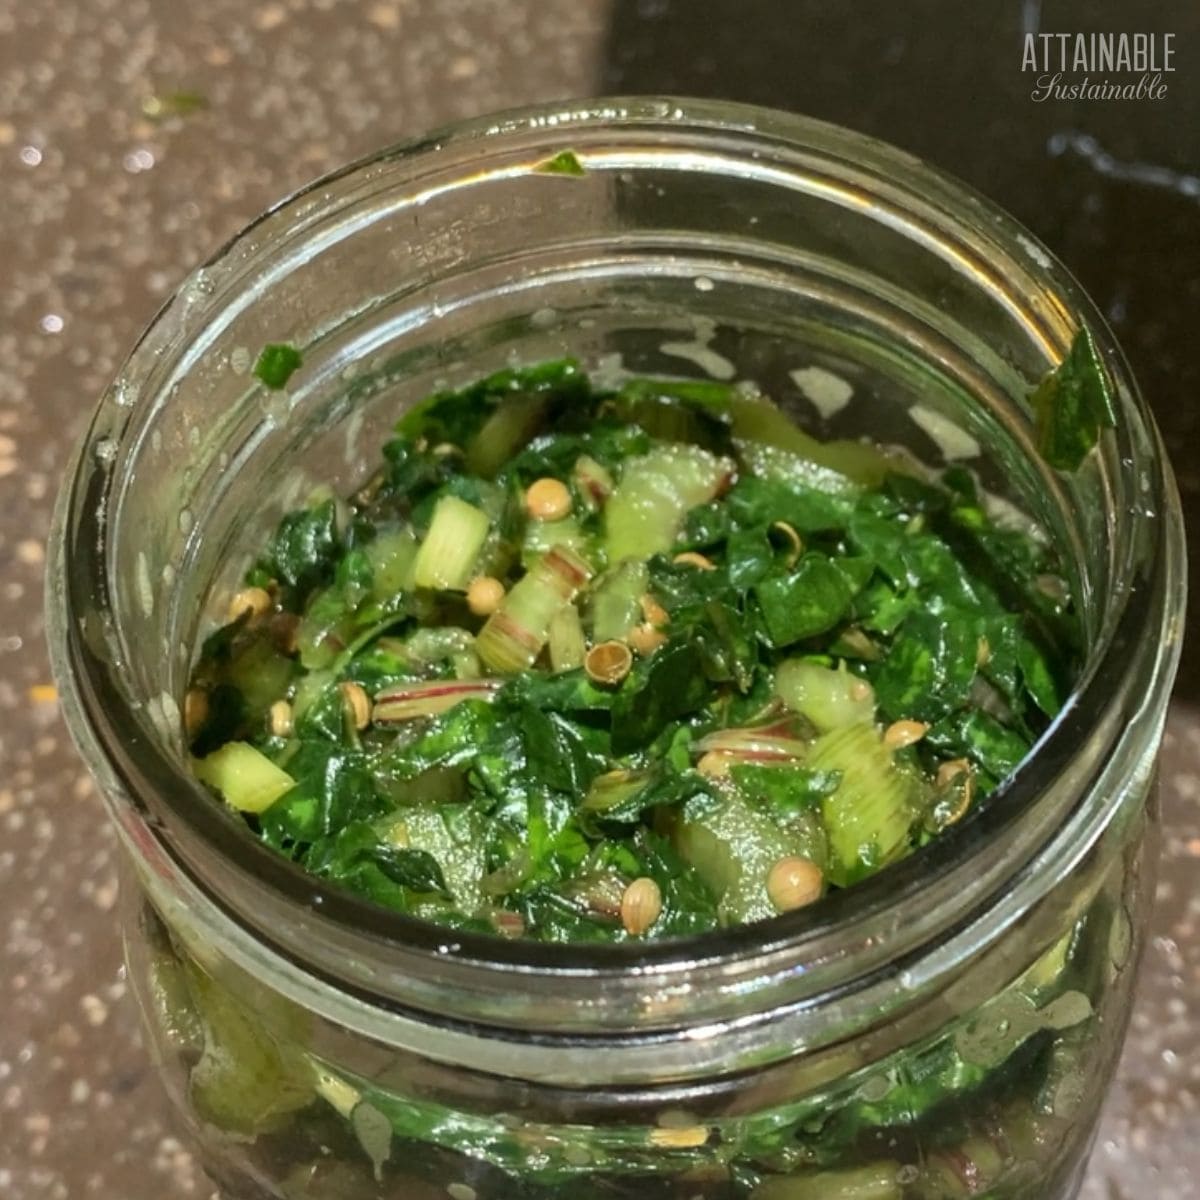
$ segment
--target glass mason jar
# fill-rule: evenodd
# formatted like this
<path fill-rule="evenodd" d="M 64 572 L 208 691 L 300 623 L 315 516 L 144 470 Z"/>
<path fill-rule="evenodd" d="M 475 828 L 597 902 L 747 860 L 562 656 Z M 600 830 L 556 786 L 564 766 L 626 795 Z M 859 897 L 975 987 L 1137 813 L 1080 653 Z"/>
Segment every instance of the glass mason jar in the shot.
<path fill-rule="evenodd" d="M 188 280 L 147 331 L 97 411 L 60 499 L 49 574 L 50 641 L 66 714 L 125 844 L 125 932 L 130 973 L 169 1092 L 226 1197 L 310 1200 L 735 1200 L 1056 1200 L 1074 1194 L 1121 1043 L 1151 891 L 1153 770 L 1183 625 L 1184 553 L 1177 496 L 1156 430 L 1100 315 L 1063 269 L 1011 219 L 898 149 L 799 117 L 724 104 L 635 99 L 542 108 L 475 122 L 396 148 L 321 180 L 263 216 Z M 997 504 L 1017 504 L 1060 546 L 1088 645 L 1085 668 L 1065 709 L 993 799 L 926 848 L 850 890 L 772 921 L 695 939 L 593 948 L 509 942 L 422 925 L 318 881 L 264 847 L 189 776 L 179 710 L 196 644 L 279 515 L 317 482 L 351 490 L 403 408 L 435 388 L 567 353 L 596 370 L 751 379 L 818 433 L 905 445 L 934 467 L 963 454 Z M 1119 420 L 1077 473 L 1052 471 L 1036 452 L 1029 391 L 1066 353 L 1081 323 L 1091 330 L 1113 384 Z M 247 368 L 265 342 L 299 345 L 305 362 L 284 392 L 266 392 Z"/>

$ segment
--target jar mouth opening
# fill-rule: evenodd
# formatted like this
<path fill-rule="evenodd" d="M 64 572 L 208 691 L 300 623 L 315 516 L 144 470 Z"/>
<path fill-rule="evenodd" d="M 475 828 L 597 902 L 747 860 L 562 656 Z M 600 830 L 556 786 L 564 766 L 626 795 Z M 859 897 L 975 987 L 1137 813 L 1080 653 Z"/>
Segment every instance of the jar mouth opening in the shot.
<path fill-rule="evenodd" d="M 888 912 L 901 922 L 932 878 L 963 868 L 989 853 L 1070 765 L 1123 689 L 1138 648 L 1159 639 L 1158 673 L 1170 677 L 1178 636 L 1164 636 L 1181 593 L 1181 557 L 1173 485 L 1147 410 L 1102 319 L 1068 274 L 1038 248 L 1036 274 L 1072 317 L 1092 329 L 1125 407 L 1101 451 L 1112 464 L 1133 463 L 1147 480 L 1146 515 L 1117 513 L 1130 547 L 1136 539 L 1145 558 L 1138 577 L 1125 579 L 1122 592 L 1105 598 L 1103 619 L 1075 689 L 1028 756 L 981 807 L 921 849 L 873 876 L 798 913 L 688 938 L 610 945 L 545 944 L 466 934 L 390 911 L 313 877 L 248 834 L 234 836 L 230 823 L 163 740 L 141 736 L 147 726 L 123 686 L 115 632 L 82 618 L 108 590 L 106 553 L 112 515 L 104 503 L 113 477 L 95 457 L 97 430 L 120 428 L 129 411 L 111 393 L 103 402 L 60 498 L 47 581 L 52 655 L 69 723 L 90 760 L 131 799 L 148 837 L 194 880 L 186 840 L 217 850 L 232 871 L 334 925 L 365 933 L 374 944 L 542 976 L 585 974 L 654 975 L 788 948 L 800 962 L 819 958 L 826 939 Z M 478 145 L 541 127 L 562 140 L 588 125 L 651 122 L 695 133 L 712 129 L 817 149 L 845 161 L 860 157 L 914 190 L 928 187 L 946 223 L 960 223 L 951 206 L 990 224 L 991 237 L 1037 245 L 1016 223 L 955 181 L 880 142 L 808 119 L 746 106 L 679 99 L 614 98 L 568 107 L 524 110 L 467 123 L 392 149 L 315 182 L 260 217 L 214 255 L 213 264 L 237 259 L 248 236 L 265 222 L 293 212 L 309 216 L 333 183 L 365 178 L 381 163 L 439 153 L 446 146 Z M 126 374 L 135 375 L 162 347 L 162 325 L 175 300 L 157 316 L 130 356 Z M 238 919 L 210 889 L 203 888 L 229 916 Z M 1126 570 L 1131 550 L 1117 548 Z M 254 932 L 270 944 L 270 930 Z"/>

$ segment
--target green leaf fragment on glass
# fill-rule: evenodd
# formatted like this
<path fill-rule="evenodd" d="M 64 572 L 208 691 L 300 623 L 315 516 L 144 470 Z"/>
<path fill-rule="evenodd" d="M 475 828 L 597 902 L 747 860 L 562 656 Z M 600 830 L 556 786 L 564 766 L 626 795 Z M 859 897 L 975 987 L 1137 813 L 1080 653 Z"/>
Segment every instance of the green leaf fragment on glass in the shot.
<path fill-rule="evenodd" d="M 1097 443 L 1102 429 L 1115 427 L 1117 419 L 1114 401 L 1107 375 L 1091 333 L 1086 327 L 1080 327 L 1068 353 L 1059 366 L 1044 378 L 1032 395 L 1039 451 L 1047 463 L 1059 470 L 1075 471 Z"/>
<path fill-rule="evenodd" d="M 574 151 L 568 149 L 560 152 L 556 155 L 537 164 L 534 169 L 539 173 L 572 176 L 577 177 L 585 175 L 587 171 Z"/>
<path fill-rule="evenodd" d="M 264 346 L 253 368 L 253 372 L 268 388 L 279 390 L 284 388 L 295 371 L 299 369 L 303 360 L 300 351 L 290 344 L 269 344 Z"/>

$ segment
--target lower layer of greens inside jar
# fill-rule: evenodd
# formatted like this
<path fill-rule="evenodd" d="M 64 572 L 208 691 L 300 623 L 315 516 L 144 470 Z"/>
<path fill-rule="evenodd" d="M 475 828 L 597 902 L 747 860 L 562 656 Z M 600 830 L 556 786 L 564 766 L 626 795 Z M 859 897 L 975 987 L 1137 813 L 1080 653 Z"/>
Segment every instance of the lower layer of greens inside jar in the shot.
<path fill-rule="evenodd" d="M 968 1200 L 1038 1200 L 1068 1194 L 1119 1041 L 1120 1023 L 1106 1023 L 1104 1013 L 1122 1008 L 1132 972 L 1125 970 L 1129 931 L 1121 894 L 1125 863 L 1115 862 L 1083 915 L 1010 986 L 933 1036 L 875 1063 L 860 1065 L 848 1047 L 845 1074 L 823 1088 L 791 1095 L 776 1082 L 751 1085 L 733 1102 L 697 1089 L 683 1101 L 632 1114 L 615 1097 L 575 1095 L 568 1104 L 551 1089 L 476 1078 L 456 1089 L 453 1072 L 434 1072 L 413 1053 L 402 1054 L 384 1082 L 362 1078 L 312 1053 L 312 1017 L 261 985 L 191 956 L 147 908 L 144 921 L 148 955 L 130 965 L 161 1055 L 181 1068 L 185 1102 L 215 1177 L 240 1199 L 251 1179 L 271 1181 L 269 1194 L 296 1200 L 430 1200 L 447 1195 L 480 1200 L 601 1200 Z"/>
<path fill-rule="evenodd" d="M 402 418 L 377 470 L 350 498 L 320 492 L 285 519 L 229 603 L 229 622 L 206 639 L 184 708 L 196 771 L 265 842 L 315 874 L 405 913 L 459 928 L 553 941 L 612 941 L 695 933 L 804 906 L 913 852 L 988 798 L 1057 711 L 1080 652 L 1076 617 L 1053 549 L 1037 528 L 993 501 L 967 469 L 933 472 L 885 446 L 814 441 L 763 396 L 724 384 L 636 378 L 599 388 L 574 361 L 504 372 L 422 404 Z M 507 1122 L 380 1091 L 315 1063 L 285 1031 L 265 1036 L 249 1009 L 192 965 L 161 957 L 172 982 L 157 989 L 192 1014 L 190 1096 L 200 1118 L 295 1160 L 285 1195 L 354 1196 L 403 1142 L 410 1187 L 457 1177 L 480 1196 L 556 1195 L 576 1178 L 628 1180 L 596 1194 L 750 1196 L 760 1199 L 969 1196 L 1022 1167 L 1055 1141 L 1053 1110 L 1039 1100 L 1075 1067 L 1093 1002 L 1086 974 L 1106 917 L 1088 916 L 996 1003 L 1011 1006 L 996 1048 L 964 1055 L 960 1036 L 919 1047 L 867 1084 L 714 1125 L 672 1118 L 653 1128 L 579 1129 Z M 309 1162 L 304 1151 L 337 1142 L 345 1151 Z"/>

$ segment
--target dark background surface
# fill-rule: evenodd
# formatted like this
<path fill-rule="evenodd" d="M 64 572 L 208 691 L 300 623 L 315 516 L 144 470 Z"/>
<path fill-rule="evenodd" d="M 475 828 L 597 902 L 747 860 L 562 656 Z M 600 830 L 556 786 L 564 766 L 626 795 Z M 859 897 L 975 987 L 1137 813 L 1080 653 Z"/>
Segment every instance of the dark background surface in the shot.
<path fill-rule="evenodd" d="M 1194 448 L 1200 299 L 1200 6 L 1193 0 L 1088 3 L 748 0 L 215 0 L 191 6 L 175 0 L 0 0 L 0 1200 L 207 1200 L 211 1190 L 174 1134 L 121 975 L 114 845 L 95 792 L 59 721 L 42 641 L 41 573 L 53 494 L 89 410 L 144 324 L 185 274 L 270 202 L 337 164 L 449 121 L 513 105 L 611 91 L 672 91 L 774 104 L 840 122 L 896 142 L 961 176 L 1020 216 L 1075 272 L 1109 315 L 1166 433 L 1188 508 L 1200 505 L 1200 461 Z M 1194 1200 L 1200 1193 L 1200 815 L 1199 639 L 1193 640 L 1162 756 L 1165 859 L 1132 1029 L 1084 1192 L 1085 1200 Z M 1177 69 L 1162 102 L 1033 102 L 1020 67 L 1023 26 L 1055 31 L 1174 31 Z M 186 117 L 153 120 L 146 100 L 181 89 L 200 93 L 206 106 Z"/>

